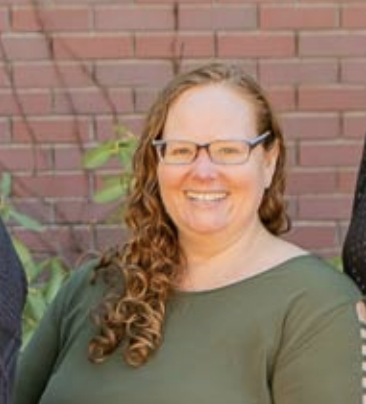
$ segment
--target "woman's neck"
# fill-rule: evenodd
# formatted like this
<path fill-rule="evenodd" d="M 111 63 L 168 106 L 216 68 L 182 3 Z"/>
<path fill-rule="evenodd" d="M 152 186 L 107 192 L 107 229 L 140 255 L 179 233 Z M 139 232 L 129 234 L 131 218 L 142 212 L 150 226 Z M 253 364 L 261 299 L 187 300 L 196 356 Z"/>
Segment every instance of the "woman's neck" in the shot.
<path fill-rule="evenodd" d="M 237 279 L 241 279 L 245 278 L 246 274 L 250 275 L 262 267 L 263 254 L 261 254 L 275 237 L 272 235 L 260 224 L 234 235 L 230 238 L 217 236 L 205 236 L 200 239 L 196 238 L 182 238 L 181 243 L 187 259 L 187 266 L 186 273 L 180 285 L 184 289 L 207 289 L 216 287 L 233 282 Z"/>

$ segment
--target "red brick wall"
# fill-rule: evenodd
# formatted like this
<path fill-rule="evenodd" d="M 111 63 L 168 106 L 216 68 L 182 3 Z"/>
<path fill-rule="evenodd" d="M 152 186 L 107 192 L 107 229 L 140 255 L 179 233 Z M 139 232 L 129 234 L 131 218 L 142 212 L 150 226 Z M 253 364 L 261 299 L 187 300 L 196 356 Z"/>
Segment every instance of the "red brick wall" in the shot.
<path fill-rule="evenodd" d="M 115 116 L 138 135 L 142 117 L 157 91 L 174 73 L 180 54 L 183 68 L 214 59 L 240 62 L 256 77 L 267 90 L 281 118 L 289 148 L 289 182 L 288 187 L 289 209 L 294 222 L 294 229 L 288 237 L 313 251 L 326 255 L 338 255 L 348 222 L 356 173 L 366 127 L 366 5 L 365 1 L 309 0 L 288 1 L 254 0 L 179 1 L 167 0 L 58 0 L 33 2 L 29 0 L 0 0 L 0 169 L 14 174 L 14 199 L 20 208 L 38 218 L 48 226 L 42 237 L 23 232 L 23 237 L 36 249 L 43 250 L 52 248 L 77 254 L 84 249 L 104 246 L 119 239 L 121 232 L 119 226 L 99 224 L 110 208 L 91 203 L 91 194 L 100 179 L 81 171 L 82 151 L 99 141 L 113 137 L 112 123 Z"/>

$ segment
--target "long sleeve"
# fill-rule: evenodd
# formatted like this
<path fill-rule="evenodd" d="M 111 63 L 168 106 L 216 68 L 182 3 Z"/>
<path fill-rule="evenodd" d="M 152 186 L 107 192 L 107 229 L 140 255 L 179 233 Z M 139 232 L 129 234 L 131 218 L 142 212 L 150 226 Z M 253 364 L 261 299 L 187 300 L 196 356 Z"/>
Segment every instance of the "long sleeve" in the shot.
<path fill-rule="evenodd" d="M 0 402 L 3 404 L 9 403 L 11 390 L 13 382 L 18 351 L 21 343 L 21 317 L 25 302 L 27 291 L 27 286 L 25 274 L 21 263 L 15 251 L 10 238 L 0 217 Z"/>
<path fill-rule="evenodd" d="M 59 292 L 47 311 L 31 340 L 20 357 L 14 391 L 14 404 L 38 404 L 41 400 L 43 394 L 52 376 L 56 371 L 59 363 L 62 359 L 67 342 L 72 331 L 71 323 L 75 312 L 79 310 L 79 299 L 85 299 L 84 287 L 89 283 L 89 276 L 90 268 L 95 263 L 87 263 L 89 264 L 75 272 Z M 85 316 L 88 316 L 88 307 L 83 307 L 81 310 L 85 311 Z"/>
<path fill-rule="evenodd" d="M 360 164 L 354 197 L 353 207 L 351 215 L 350 223 L 344 244 L 342 254 L 344 270 L 355 282 L 363 293 L 366 294 L 366 136 L 362 157 Z"/>

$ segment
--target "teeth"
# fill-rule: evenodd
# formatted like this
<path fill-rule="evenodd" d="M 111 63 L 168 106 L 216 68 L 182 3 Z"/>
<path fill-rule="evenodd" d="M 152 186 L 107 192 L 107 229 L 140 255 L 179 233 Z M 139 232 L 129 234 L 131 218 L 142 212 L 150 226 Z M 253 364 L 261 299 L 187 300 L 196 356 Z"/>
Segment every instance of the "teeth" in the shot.
<path fill-rule="evenodd" d="M 193 199 L 203 201 L 213 201 L 220 200 L 226 197 L 226 193 L 201 193 L 191 192 L 187 192 L 187 196 L 191 199 Z"/>

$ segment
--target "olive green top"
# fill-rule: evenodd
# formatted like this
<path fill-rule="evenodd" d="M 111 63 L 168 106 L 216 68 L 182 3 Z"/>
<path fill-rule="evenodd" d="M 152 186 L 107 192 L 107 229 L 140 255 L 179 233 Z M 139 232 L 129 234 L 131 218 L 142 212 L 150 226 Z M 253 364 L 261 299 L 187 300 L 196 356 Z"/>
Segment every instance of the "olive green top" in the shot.
<path fill-rule="evenodd" d="M 93 334 L 93 327 L 88 318 L 89 309 L 94 306 L 103 292 L 104 285 L 93 286 L 89 284 L 90 267 L 77 271 L 56 298 L 22 357 L 19 365 L 14 404 L 270 404 L 362 404 L 362 363 L 360 326 L 354 306 L 360 298 L 359 292 L 347 277 L 315 257 L 309 255 L 291 259 L 264 272 L 231 285 L 203 292 L 178 292 L 169 306 L 162 347 L 145 366 L 135 369 L 130 367 L 123 362 L 120 352 L 116 352 L 103 364 L 91 364 L 87 358 L 88 341 Z"/>

